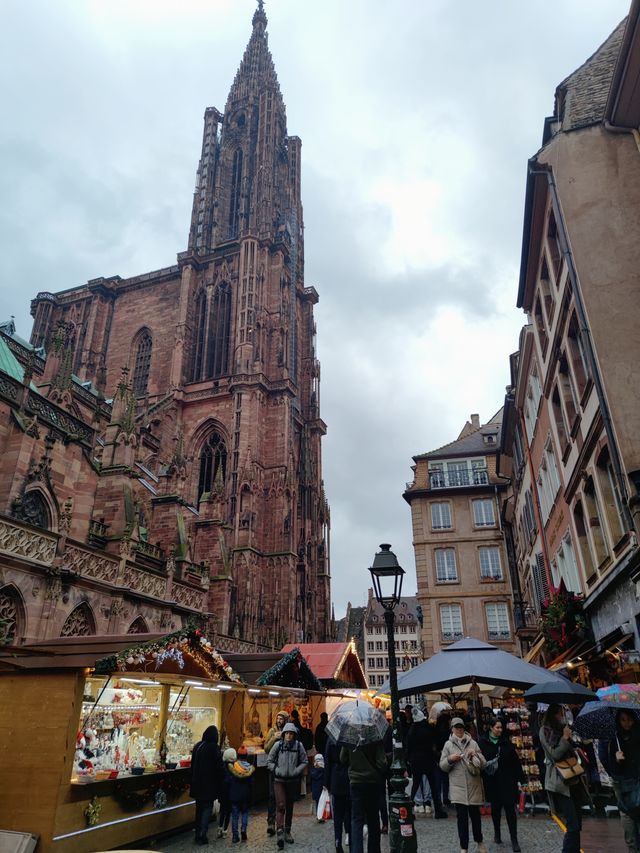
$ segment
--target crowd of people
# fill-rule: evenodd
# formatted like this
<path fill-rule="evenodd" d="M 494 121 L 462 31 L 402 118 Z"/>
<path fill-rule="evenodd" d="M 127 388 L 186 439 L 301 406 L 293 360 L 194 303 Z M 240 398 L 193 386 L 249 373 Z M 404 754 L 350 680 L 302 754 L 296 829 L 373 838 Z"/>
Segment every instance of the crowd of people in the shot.
<path fill-rule="evenodd" d="M 427 716 L 421 708 L 406 706 L 401 716 L 401 733 L 408 766 L 407 790 L 416 809 L 436 819 L 449 818 L 449 808 L 455 808 L 460 853 L 469 851 L 470 831 L 479 853 L 487 852 L 483 836 L 480 807 L 489 803 L 493 827 L 493 843 L 502 844 L 502 816 L 503 812 L 513 852 L 519 853 L 517 808 L 525 778 L 516 748 L 512 744 L 505 720 L 497 712 L 479 733 L 473 720 L 442 702 L 433 705 Z M 343 844 L 348 842 L 351 853 L 363 853 L 366 833 L 367 853 L 380 853 L 381 835 L 388 833 L 388 803 L 392 745 L 391 726 L 382 740 L 353 747 L 338 745 L 326 731 L 328 719 L 324 712 L 314 733 L 302 727 L 296 713 L 280 710 L 264 741 L 269 776 L 267 822 L 267 834 L 275 837 L 278 850 L 294 842 L 292 831 L 294 804 L 306 794 L 308 777 L 313 813 L 323 820 L 318 807 L 324 794 L 330 797 L 335 851 L 344 853 Z M 215 799 L 219 801 L 218 836 L 225 837 L 230 821 L 233 843 L 247 839 L 249 805 L 251 801 L 254 769 L 242 748 L 219 750 L 217 728 L 210 726 L 192 752 L 192 795 L 196 802 L 196 842 L 205 845 Z M 590 748 L 593 766 L 597 764 L 592 744 L 578 744 L 565 707 L 551 704 L 541 718 L 536 738 L 544 775 L 544 784 L 554 811 L 565 825 L 562 853 L 579 853 L 583 805 L 591 803 L 586 773 L 567 778 L 559 770 L 581 755 L 581 764 L 590 763 L 584 749 Z M 620 807 L 625 841 L 630 853 L 640 853 L 640 724 L 634 712 L 617 711 L 615 737 L 599 742 L 598 758 L 609 774 Z"/>

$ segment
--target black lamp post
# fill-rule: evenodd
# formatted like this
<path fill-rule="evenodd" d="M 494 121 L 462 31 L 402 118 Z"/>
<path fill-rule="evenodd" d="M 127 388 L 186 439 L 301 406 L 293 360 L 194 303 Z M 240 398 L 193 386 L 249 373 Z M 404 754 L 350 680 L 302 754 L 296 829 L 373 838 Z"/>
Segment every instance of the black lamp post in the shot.
<path fill-rule="evenodd" d="M 381 544 L 370 569 L 376 599 L 383 608 L 387 632 L 387 638 L 393 731 L 393 753 L 391 785 L 392 793 L 389 799 L 390 812 L 389 843 L 391 853 L 415 853 L 417 846 L 412 801 L 406 794 L 406 765 L 401 734 L 394 632 L 395 615 L 394 610 L 400 601 L 403 577 L 405 572 L 400 566 L 389 544 Z"/>

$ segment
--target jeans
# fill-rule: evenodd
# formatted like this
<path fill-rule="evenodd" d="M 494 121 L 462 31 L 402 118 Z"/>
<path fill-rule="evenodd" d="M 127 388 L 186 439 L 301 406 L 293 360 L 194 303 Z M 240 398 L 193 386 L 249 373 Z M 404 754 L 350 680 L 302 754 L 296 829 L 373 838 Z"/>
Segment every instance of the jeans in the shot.
<path fill-rule="evenodd" d="M 380 853 L 379 793 L 379 784 L 374 783 L 366 784 L 351 784 L 351 818 L 350 853 L 363 853 L 363 830 L 365 822 L 368 827 L 368 838 L 367 849 L 368 853 Z"/>
<path fill-rule="evenodd" d="M 558 793 L 553 793 L 553 800 L 556 811 L 562 819 L 566 828 L 562 849 L 562 853 L 580 853 L 580 836 L 582 821 L 581 811 L 572 798 Z"/>
<path fill-rule="evenodd" d="M 423 773 L 419 775 L 414 771 L 413 779 L 413 783 L 411 791 L 411 798 L 416 805 L 431 805 L 432 799 L 431 786 L 426 775 Z"/>
<path fill-rule="evenodd" d="M 213 810 L 213 801 L 208 801 L 196 800 L 195 825 L 195 835 L 197 841 L 206 839 L 207 833 Z"/>
<path fill-rule="evenodd" d="M 278 779 L 274 779 L 274 791 L 276 803 L 276 819 L 277 829 L 290 831 L 292 823 L 292 819 L 294 803 L 298 796 L 300 788 L 300 780 L 297 778 L 284 780 Z"/>
<path fill-rule="evenodd" d="M 218 824 L 220 828 L 226 831 L 228 829 L 231 813 L 231 803 L 227 797 L 221 797 L 219 801 L 220 805 Z"/>
<path fill-rule="evenodd" d="M 425 801 L 431 798 L 436 813 L 441 812 L 443 808 L 440 793 L 440 787 L 436 767 L 432 767 L 427 769 L 417 770 L 414 779 L 411 792 L 411 799 L 415 801 L 415 796 L 419 787 L 421 787 L 423 778 L 426 776 L 430 790 L 430 797 L 425 798 Z M 444 774 L 447 778 L 448 783 L 448 775 Z"/>
<path fill-rule="evenodd" d="M 474 841 L 480 844 L 483 840 L 481 824 L 480 809 L 479 805 L 466 805 L 456 803 L 457 825 L 461 850 L 467 850 L 469 843 L 469 819 L 471 820 L 471 824 Z"/>
<path fill-rule="evenodd" d="M 239 818 L 241 815 L 241 831 L 246 834 L 248 822 L 249 805 L 246 801 L 245 803 L 232 803 L 231 809 L 232 809 L 231 823 L 232 829 L 232 836 L 237 839 L 238 836 L 238 828 Z"/>
<path fill-rule="evenodd" d="M 494 829 L 496 837 L 500 837 L 501 831 L 501 815 L 502 809 L 504 809 L 506 820 L 512 842 L 517 840 L 517 826 L 516 807 L 514 803 L 506 804 L 491 802 L 491 812 Z"/>
<path fill-rule="evenodd" d="M 351 817 L 351 803 L 348 795 L 332 795 L 332 809 L 334 829 L 334 838 L 336 847 L 341 847 L 343 830 L 350 835 Z"/>

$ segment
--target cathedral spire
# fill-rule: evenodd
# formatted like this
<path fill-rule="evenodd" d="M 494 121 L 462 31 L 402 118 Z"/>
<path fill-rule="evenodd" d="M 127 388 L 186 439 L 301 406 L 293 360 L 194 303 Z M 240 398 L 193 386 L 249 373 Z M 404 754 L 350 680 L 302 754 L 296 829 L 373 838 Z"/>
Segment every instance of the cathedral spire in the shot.
<path fill-rule="evenodd" d="M 278 101 L 284 109 L 282 98 L 273 60 L 268 47 L 267 20 L 263 0 L 259 0 L 258 5 L 252 19 L 252 33 L 229 93 L 225 110 L 225 114 L 229 115 L 238 106 L 246 106 L 247 102 L 256 101 L 261 93 L 265 91 L 271 91 L 277 94 Z"/>
<path fill-rule="evenodd" d="M 254 30 L 258 27 L 261 27 L 263 32 L 266 28 L 268 22 L 266 14 L 264 10 L 264 4 L 263 0 L 258 0 L 258 6 L 253 16 L 252 22 Z"/>

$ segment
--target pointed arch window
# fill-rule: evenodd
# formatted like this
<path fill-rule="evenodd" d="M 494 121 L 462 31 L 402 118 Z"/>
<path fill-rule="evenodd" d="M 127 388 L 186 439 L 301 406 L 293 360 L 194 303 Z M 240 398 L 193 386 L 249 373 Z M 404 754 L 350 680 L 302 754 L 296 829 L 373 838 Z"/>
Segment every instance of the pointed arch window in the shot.
<path fill-rule="evenodd" d="M 60 636 L 63 637 L 86 636 L 95 635 L 95 621 L 91 609 L 86 603 L 82 603 L 75 608 L 69 615 L 63 625 Z"/>
<path fill-rule="evenodd" d="M 138 616 L 132 623 L 127 630 L 127 634 L 141 634 L 148 633 L 149 631 L 147 624 L 145 620 L 142 616 Z"/>
<path fill-rule="evenodd" d="M 222 283 L 216 288 L 211 311 L 209 344 L 207 364 L 207 377 L 215 378 L 228 374 L 231 312 L 231 296 L 229 283 Z"/>
<path fill-rule="evenodd" d="M 193 352 L 192 381 L 198 381 L 202 378 L 206 337 L 207 303 L 207 298 L 205 290 L 201 290 L 197 297 L 196 306 L 194 347 Z"/>
<path fill-rule="evenodd" d="M 240 148 L 235 151 L 233 159 L 231 188 L 229 212 L 229 236 L 232 238 L 238 236 L 238 231 L 240 211 L 241 191 L 243 163 L 243 152 Z"/>
<path fill-rule="evenodd" d="M 9 585 L 0 589 L 0 645 L 14 643 L 16 640 L 24 635 L 24 611 L 20 597 L 15 587 Z"/>
<path fill-rule="evenodd" d="M 40 490 L 36 488 L 25 492 L 21 499 L 15 502 L 14 506 L 13 515 L 20 520 L 37 527 L 48 530 L 52 528 L 52 522 L 50 510 L 47 502 L 44 496 Z"/>
<path fill-rule="evenodd" d="M 212 492 L 221 490 L 224 485 L 226 474 L 227 451 L 225 443 L 219 432 L 213 432 L 203 446 L 200 457 L 198 492 L 198 503 L 206 496 Z"/>
<path fill-rule="evenodd" d="M 136 397 L 141 397 L 145 396 L 147 392 L 151 361 L 152 347 L 152 337 L 148 331 L 144 330 L 138 335 L 135 353 L 133 380 L 133 390 Z"/>

